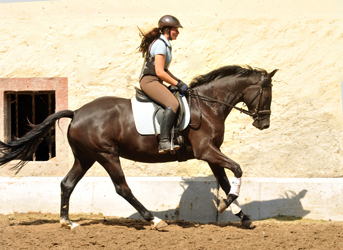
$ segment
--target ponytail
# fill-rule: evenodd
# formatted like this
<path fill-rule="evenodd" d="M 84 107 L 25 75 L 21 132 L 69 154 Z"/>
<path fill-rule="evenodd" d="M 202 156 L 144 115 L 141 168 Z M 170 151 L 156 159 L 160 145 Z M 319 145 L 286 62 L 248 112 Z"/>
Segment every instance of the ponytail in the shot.
<path fill-rule="evenodd" d="M 140 46 L 138 48 L 140 53 L 141 52 L 142 52 L 142 56 L 144 57 L 146 53 L 147 53 L 152 42 L 160 37 L 161 33 L 160 29 L 159 28 L 155 28 L 151 30 L 147 33 L 145 33 L 139 28 L 138 28 L 140 32 L 140 34 L 139 34 L 142 39 Z"/>

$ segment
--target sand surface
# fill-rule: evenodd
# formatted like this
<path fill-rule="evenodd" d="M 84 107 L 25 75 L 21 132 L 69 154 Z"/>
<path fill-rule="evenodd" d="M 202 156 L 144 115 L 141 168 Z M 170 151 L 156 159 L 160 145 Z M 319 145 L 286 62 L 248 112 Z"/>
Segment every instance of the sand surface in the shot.
<path fill-rule="evenodd" d="M 252 228 L 248 229 L 242 228 L 239 223 L 227 223 L 203 224 L 181 221 L 168 221 L 169 226 L 161 231 L 153 230 L 146 221 L 111 217 L 105 217 L 101 215 L 75 215 L 70 217 L 82 226 L 72 231 L 60 227 L 58 215 L 34 213 L 27 214 L 0 215 L 0 233 L 1 237 L 0 244 L 0 249 L 151 249 L 261 249 L 343 249 L 343 222 L 331 222 L 303 220 L 296 218 L 279 218 L 253 222 Z"/>

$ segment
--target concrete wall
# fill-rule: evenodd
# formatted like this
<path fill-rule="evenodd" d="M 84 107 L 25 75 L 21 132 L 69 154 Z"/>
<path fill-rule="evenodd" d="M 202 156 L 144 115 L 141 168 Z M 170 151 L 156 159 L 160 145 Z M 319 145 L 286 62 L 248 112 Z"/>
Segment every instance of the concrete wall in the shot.
<path fill-rule="evenodd" d="M 259 220 L 279 216 L 303 217 L 308 219 L 342 221 L 343 217 L 342 213 L 343 183 L 342 179 L 322 178 L 244 178 L 241 195 L 238 199 L 245 214 L 249 215 L 252 220 Z M 223 194 L 218 191 L 217 183 L 213 177 L 199 177 L 195 178 L 185 177 L 128 177 L 127 181 L 133 193 L 142 204 L 156 216 L 168 220 L 183 220 L 207 223 L 208 222 L 221 222 L 234 221 L 238 219 L 228 208 L 222 215 L 217 212 L 216 205 Z M 60 203 L 60 191 L 59 184 L 62 177 L 27 177 L 19 178 L 1 177 L 0 182 L 0 199 L 2 203 L 0 207 L 0 214 L 11 214 L 15 212 L 26 212 L 59 213 Z M 70 213 L 91 213 L 96 214 L 100 213 L 106 216 L 113 216 L 135 218 L 142 218 L 132 206 L 121 197 L 116 194 L 114 187 L 109 178 L 103 177 L 85 177 L 79 184 L 72 195 L 70 203 Z"/>
<path fill-rule="evenodd" d="M 252 127 L 250 118 L 233 111 L 226 123 L 225 141 L 221 149 L 227 155 L 242 165 L 245 177 L 341 177 L 343 172 L 342 155 L 343 145 L 341 89 L 343 62 L 343 27 L 342 22 L 343 0 L 314 1 L 306 0 L 276 1 L 266 0 L 257 1 L 249 0 L 212 1 L 206 0 L 199 2 L 187 0 L 178 1 L 94 0 L 62 0 L 33 2 L 0 3 L 0 78 L 68 77 L 69 109 L 76 109 L 95 98 L 106 95 L 113 95 L 132 98 L 143 59 L 136 49 L 140 41 L 137 26 L 145 30 L 155 26 L 161 16 L 168 13 L 177 16 L 185 28 L 181 32 L 179 38 L 172 43 L 174 60 L 170 70 L 186 82 L 190 82 L 193 77 L 221 66 L 232 64 L 246 64 L 268 70 L 281 69 L 274 78 L 271 128 L 261 132 Z M 145 164 L 123 161 L 124 172 L 129 176 L 207 176 L 212 174 L 206 164 L 196 161 L 179 164 Z M 64 176 L 70 167 L 63 165 L 63 172 L 52 167 L 40 172 L 39 176 Z M 25 168 L 19 176 L 31 176 L 37 173 L 35 163 Z M 100 166 L 95 166 L 88 174 L 94 176 L 106 175 Z M 1 176 L 13 176 L 8 170 L 0 170 Z M 69 151 L 69 166 L 74 162 Z M 0 123 L 4 120 L 1 114 Z"/>

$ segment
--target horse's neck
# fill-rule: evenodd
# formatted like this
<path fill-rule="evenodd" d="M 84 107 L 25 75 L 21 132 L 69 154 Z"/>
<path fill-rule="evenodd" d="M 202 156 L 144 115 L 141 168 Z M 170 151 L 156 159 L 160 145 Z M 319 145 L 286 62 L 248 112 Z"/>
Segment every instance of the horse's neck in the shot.
<path fill-rule="evenodd" d="M 250 85 L 248 81 L 244 80 L 244 78 L 225 77 L 220 79 L 210 82 L 200 87 L 197 90 L 199 94 L 213 98 L 222 102 L 225 102 L 233 105 L 237 104 L 240 100 L 243 94 L 245 88 Z"/>
<path fill-rule="evenodd" d="M 211 105 L 212 113 L 221 113 L 224 121 L 231 111 L 233 106 L 242 101 L 243 92 L 246 87 L 249 86 L 249 82 L 243 78 L 239 79 L 235 78 L 235 79 L 229 77 L 225 77 L 218 80 L 215 80 L 202 86 L 196 89 L 199 95 L 205 96 L 220 101 L 215 105 Z M 207 105 L 204 101 L 202 105 Z M 228 105 L 224 105 L 224 103 Z"/>

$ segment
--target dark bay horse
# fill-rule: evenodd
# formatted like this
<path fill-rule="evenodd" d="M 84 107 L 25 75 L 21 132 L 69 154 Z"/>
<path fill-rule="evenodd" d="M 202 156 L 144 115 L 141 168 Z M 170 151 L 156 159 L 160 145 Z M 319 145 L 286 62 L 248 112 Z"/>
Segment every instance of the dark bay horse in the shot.
<path fill-rule="evenodd" d="M 69 198 L 75 187 L 80 180 L 96 161 L 102 165 L 112 180 L 117 193 L 127 200 L 140 214 L 144 219 L 152 223 L 154 227 L 159 228 L 166 226 L 165 222 L 153 216 L 133 195 L 127 183 L 120 164 L 120 157 L 140 162 L 151 163 L 177 161 L 177 156 L 173 154 L 158 154 L 158 142 L 155 135 L 143 136 L 137 132 L 134 121 L 130 99 L 114 97 L 101 97 L 89 103 L 74 111 L 68 110 L 60 111 L 49 116 L 43 123 L 36 125 L 32 131 L 20 139 L 7 143 L 0 142 L 0 165 L 3 165 L 15 159 L 21 160 L 13 169 L 19 171 L 32 156 L 44 135 L 46 135 L 60 118 L 72 118 L 67 134 L 69 143 L 75 159 L 73 166 L 61 183 L 61 226 L 73 229 L 77 224 L 69 220 Z M 253 125 L 261 130 L 268 128 L 270 121 L 270 111 L 272 96 L 272 78 L 277 70 L 270 73 L 264 70 L 238 66 L 226 66 L 194 79 L 190 85 L 188 101 L 190 105 L 191 115 L 191 124 L 180 134 L 184 137 L 187 159 L 199 159 L 207 162 L 227 197 L 221 202 L 220 211 L 224 211 L 238 196 L 238 192 L 230 193 L 231 186 L 224 169 L 230 169 L 238 180 L 242 175 L 242 170 L 238 164 L 223 154 L 219 149 L 224 140 L 225 122 L 226 118 L 237 103 L 244 102 L 249 110 L 240 110 L 254 118 Z M 239 208 L 236 214 L 243 221 L 249 220 Z"/>

